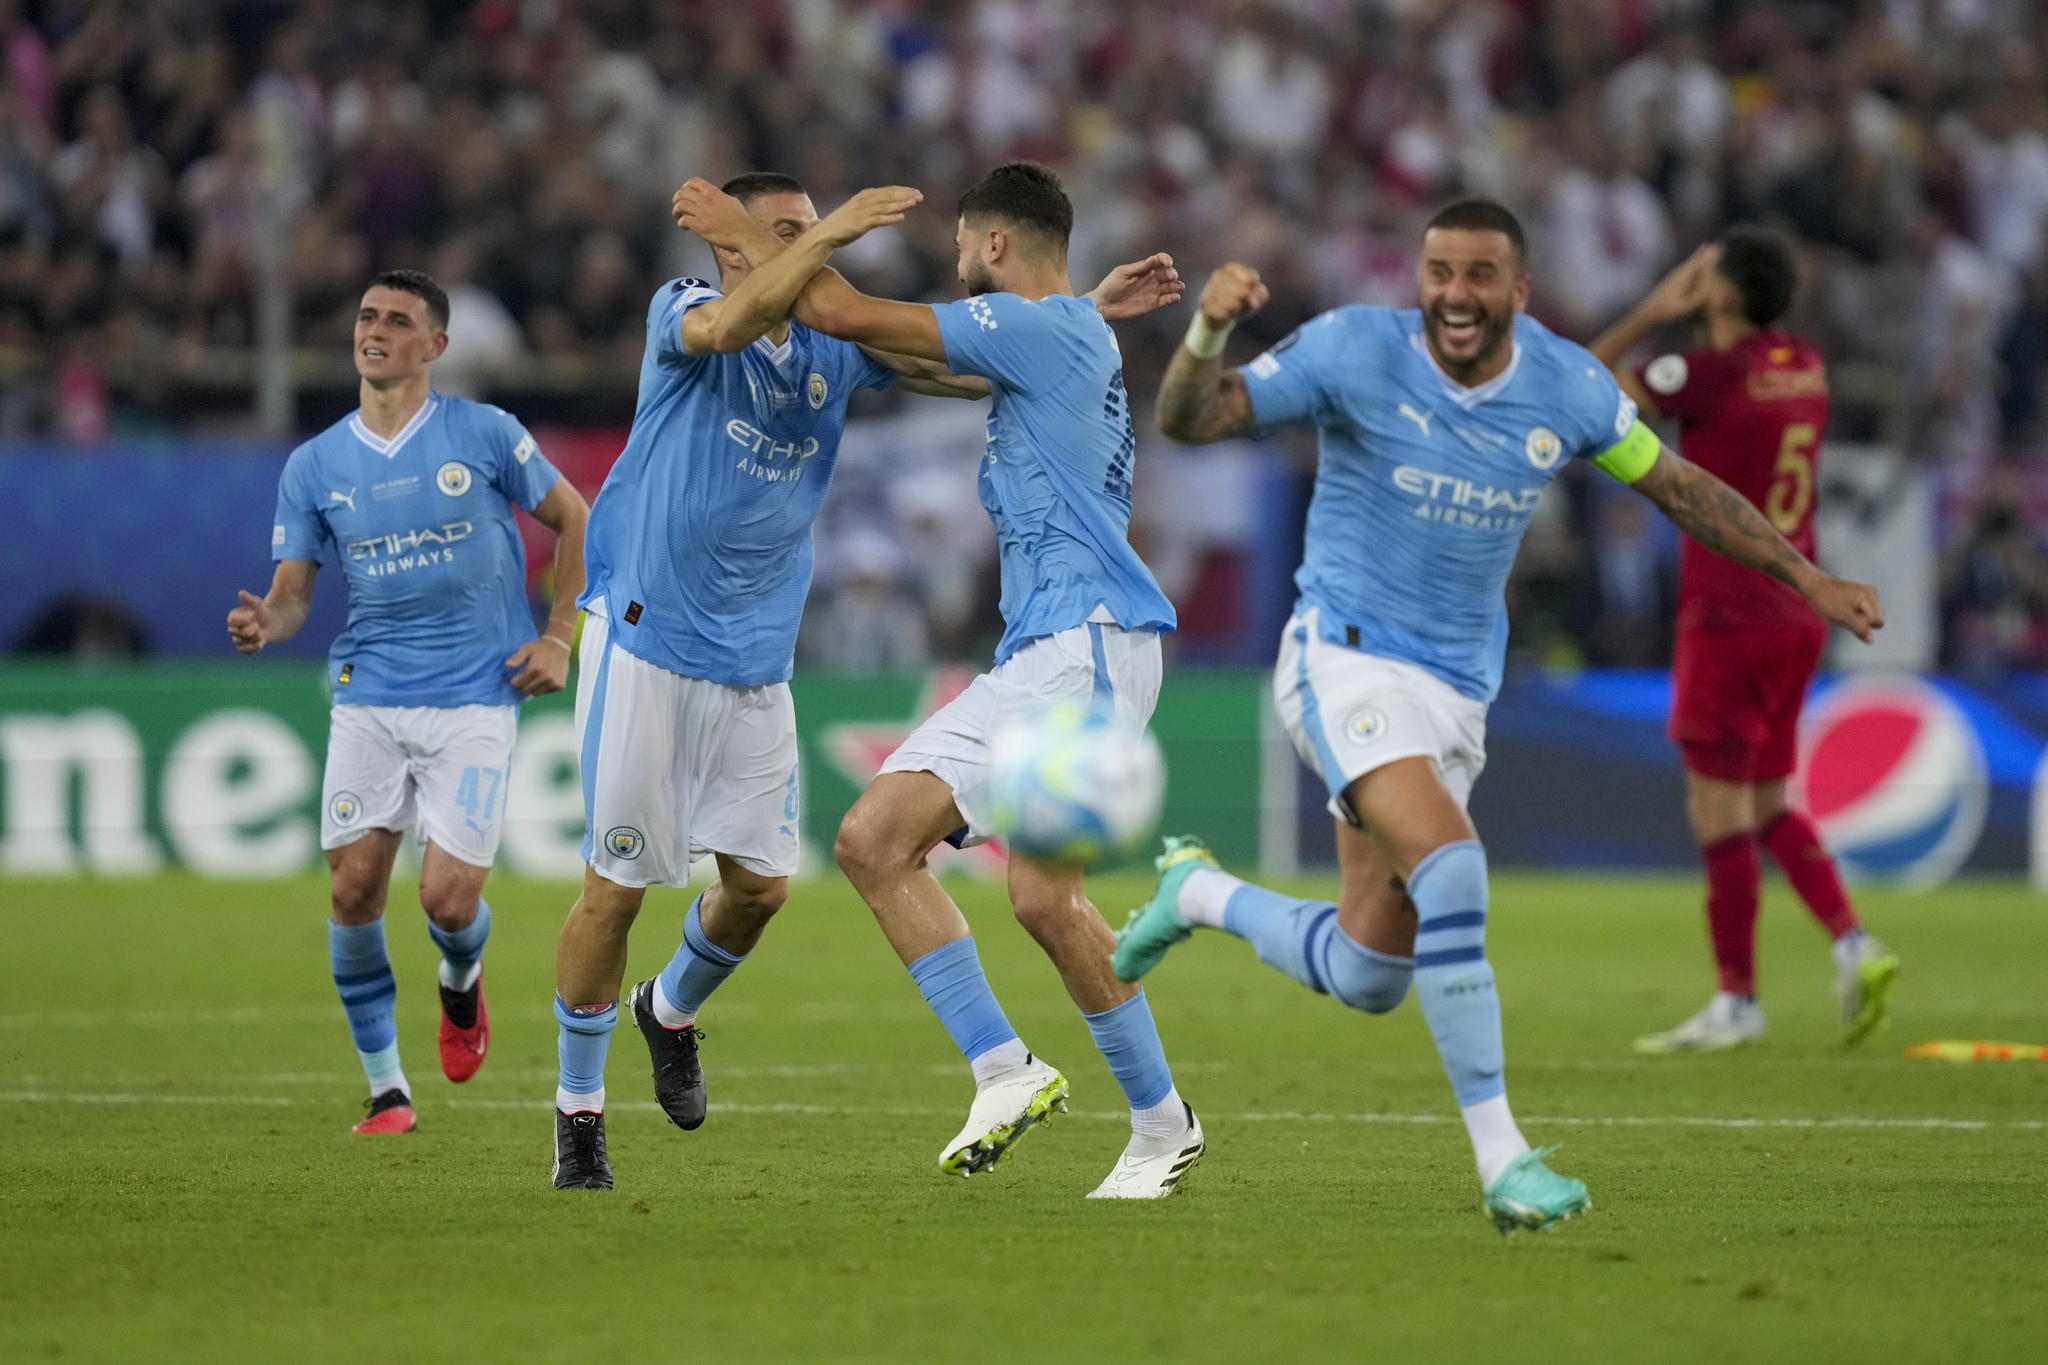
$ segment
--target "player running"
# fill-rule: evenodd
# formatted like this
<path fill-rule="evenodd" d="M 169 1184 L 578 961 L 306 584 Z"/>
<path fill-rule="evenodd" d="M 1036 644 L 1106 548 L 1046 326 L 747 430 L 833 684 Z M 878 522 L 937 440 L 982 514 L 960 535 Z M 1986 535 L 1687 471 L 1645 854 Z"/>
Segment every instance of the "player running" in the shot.
<path fill-rule="evenodd" d="M 1054 173 L 1030 162 L 995 168 L 962 196 L 958 208 L 959 275 L 971 298 L 938 306 L 883 301 L 859 294 L 834 272 L 822 271 L 799 300 L 797 317 L 827 334 L 989 382 L 994 399 L 979 487 L 999 540 L 1003 634 L 993 668 L 911 734 L 843 819 L 834 855 L 872 910 L 923 995 L 969 1063 L 977 1086 L 966 1125 L 940 1153 L 940 1170 L 965 1177 L 985 1169 L 1066 1099 L 1066 1078 L 1027 1050 L 989 989 L 965 918 L 926 867 L 926 854 L 942 840 L 965 846 L 992 837 L 988 789 L 992 736 L 1001 726 L 1054 699 L 1105 705 L 1139 726 L 1151 716 L 1160 681 L 1159 631 L 1173 628 L 1174 611 L 1127 541 L 1134 442 L 1115 337 L 1097 300 L 1073 297 L 1065 264 L 1073 208 Z M 1008 889 L 1019 921 L 1050 955 L 1131 1105 L 1134 1136 L 1093 1197 L 1157 1198 L 1169 1194 L 1204 1148 L 1201 1125 L 1177 1093 L 1144 993 L 1116 979 L 1108 968 L 1113 936 L 1084 893 L 1081 873 L 1011 852 Z"/>
<path fill-rule="evenodd" d="M 392 1021 L 396 992 L 382 920 L 394 860 L 403 836 L 418 823 L 427 838 L 419 890 L 430 934 L 440 951 L 440 1063 L 450 1081 L 466 1081 L 483 1063 L 490 1034 L 480 973 L 492 912 L 480 895 L 501 836 L 505 789 L 520 699 L 565 687 L 583 565 L 584 498 L 555 471 L 520 424 L 502 409 L 431 391 L 430 365 L 447 347 L 448 296 L 422 272 L 394 269 L 372 278 L 353 329 L 360 409 L 292 452 L 282 476 L 271 545 L 277 568 L 266 598 L 244 591 L 226 620 L 233 644 L 245 655 L 295 635 L 307 617 L 322 549 L 333 552 L 349 585 L 350 618 L 330 649 L 331 726 L 323 783 L 321 840 L 331 872 L 330 965 L 372 1093 L 357 1134 L 404 1133 L 417 1125 Z M 557 533 L 553 606 L 545 630 L 536 638 L 525 594 L 526 558 L 509 503 L 516 503 Z"/>
<path fill-rule="evenodd" d="M 1499 687 L 1507 630 L 1502 587 L 1541 491 L 1567 458 L 1587 458 L 1645 495 L 1700 541 L 1795 587 L 1826 617 L 1869 637 L 1882 618 L 1873 590 L 1822 575 L 1754 507 L 1711 475 L 1665 450 L 1593 356 L 1522 314 L 1530 290 L 1522 230 L 1508 209 L 1471 199 L 1441 210 L 1423 234 L 1419 311 L 1355 305 L 1320 315 L 1243 368 L 1223 371 L 1217 361 L 1230 328 L 1267 299 L 1256 271 L 1231 263 L 1214 274 L 1159 393 L 1157 423 L 1169 437 L 1196 442 L 1255 435 L 1297 422 L 1319 428 L 1320 458 L 1294 617 L 1286 626 L 1274 675 L 1274 701 L 1299 755 L 1326 783 L 1336 824 L 1342 890 L 1338 904 L 1285 897 L 1225 874 L 1198 839 L 1167 839 L 1157 892 L 1117 936 L 1116 975 L 1136 981 L 1196 927 L 1220 928 L 1250 941 L 1263 961 L 1352 1007 L 1375 1014 L 1395 1009 L 1414 985 L 1472 1141 L 1486 1208 L 1501 1231 L 1543 1227 L 1590 1206 L 1583 1183 L 1554 1174 L 1521 1135 L 1506 1100 L 1500 1009 L 1485 949 L 1488 862 L 1464 807 L 1484 761 L 1485 709 Z"/>
<path fill-rule="evenodd" d="M 921 393 L 970 398 L 985 396 L 987 385 L 908 358 L 870 355 L 788 318 L 795 298 L 833 250 L 901 217 L 922 195 L 901 187 L 865 190 L 821 222 L 797 180 L 753 172 L 717 188 L 693 179 L 675 195 L 676 220 L 715 244 L 721 285 L 684 277 L 664 285 L 651 302 L 635 424 L 592 512 L 577 706 L 587 818 L 585 886 L 563 929 L 558 954 L 559 1057 L 554 1181 L 558 1188 L 612 1188 L 605 1138 L 603 1072 L 633 923 L 649 885 L 687 886 L 692 859 L 714 854 L 719 876 L 688 908 L 682 944 L 660 977 L 636 984 L 627 1000 L 652 1056 L 656 1100 L 678 1128 L 696 1129 L 708 1112 L 696 1016 L 712 993 L 745 959 L 784 900 L 799 855 L 797 737 L 787 681 L 813 562 L 811 528 L 833 469 L 851 392 L 897 381 Z M 1178 276 L 1161 257 L 1115 271 L 1098 292 L 1138 311 Z"/>
<path fill-rule="evenodd" d="M 1669 734 L 1683 756 L 1691 820 L 1705 866 L 1707 919 L 1720 985 L 1707 1007 L 1674 1028 L 1638 1039 L 1637 1051 L 1659 1053 L 1726 1049 L 1760 1040 L 1765 1020 L 1756 996 L 1755 943 L 1761 888 L 1760 843 L 1779 862 L 1793 888 L 1831 937 L 1846 1041 L 1858 1042 L 1882 1022 L 1899 959 L 1863 928 L 1810 818 L 1786 806 L 1785 785 L 1796 764 L 1797 732 L 1803 701 L 1827 639 L 1828 627 L 1791 588 L 1686 540 L 1683 551 Z M 1828 396 L 1823 362 L 1810 343 L 1774 327 L 1795 292 L 1796 268 L 1791 252 L 1775 234 L 1738 226 L 1679 266 L 1635 309 L 1590 347 L 1646 416 L 1678 418 L 1684 458 L 1722 478 L 1756 506 L 1804 555 L 1813 553 L 1819 443 L 1828 421 Z M 1634 373 L 1620 368 L 1623 355 L 1656 327 L 1695 315 L 1706 332 L 1706 347 L 1659 357 Z"/>

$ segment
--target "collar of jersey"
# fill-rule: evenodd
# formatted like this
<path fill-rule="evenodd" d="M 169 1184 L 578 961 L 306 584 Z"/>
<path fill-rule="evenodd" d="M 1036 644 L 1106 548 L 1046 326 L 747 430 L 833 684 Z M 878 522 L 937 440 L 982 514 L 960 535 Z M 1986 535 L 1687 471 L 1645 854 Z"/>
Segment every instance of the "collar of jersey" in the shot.
<path fill-rule="evenodd" d="M 766 335 L 757 338 L 753 344 L 773 365 L 779 369 L 785 366 L 793 354 L 795 334 L 793 324 L 790 333 L 780 347 L 775 346 L 769 342 Z"/>
<path fill-rule="evenodd" d="M 1469 388 L 1458 384 L 1445 374 L 1429 350 L 1422 332 L 1418 330 L 1409 334 L 1410 344 L 1427 362 L 1438 378 L 1446 397 L 1468 410 L 1498 395 L 1511 381 L 1517 372 L 1523 352 L 1518 342 L 1511 342 L 1511 362 L 1498 376 L 1479 386 Z"/>
<path fill-rule="evenodd" d="M 350 429 L 357 438 L 374 450 L 389 458 L 394 457 L 399 451 L 422 427 L 438 407 L 438 400 L 431 394 L 421 408 L 398 433 L 388 440 L 375 434 L 362 422 L 359 410 L 349 418 Z"/>

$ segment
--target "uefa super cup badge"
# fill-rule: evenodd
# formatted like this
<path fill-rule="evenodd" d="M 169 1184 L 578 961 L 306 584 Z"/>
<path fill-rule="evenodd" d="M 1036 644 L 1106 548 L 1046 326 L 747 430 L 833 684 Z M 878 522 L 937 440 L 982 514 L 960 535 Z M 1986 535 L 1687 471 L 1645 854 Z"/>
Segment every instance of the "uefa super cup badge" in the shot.
<path fill-rule="evenodd" d="M 436 475 L 436 484 L 444 494 L 451 496 L 460 496 L 468 491 L 471 484 L 471 474 L 467 466 L 457 461 L 451 461 L 441 466 Z"/>
<path fill-rule="evenodd" d="M 1525 455 L 1531 465 L 1540 470 L 1547 470 L 1556 465 L 1562 455 L 1562 443 L 1557 433 L 1547 427 L 1537 426 L 1529 431 L 1525 440 Z"/>
<path fill-rule="evenodd" d="M 809 376 L 807 384 L 807 393 L 809 405 L 813 410 L 821 409 L 829 394 L 828 384 L 822 374 L 814 371 Z"/>

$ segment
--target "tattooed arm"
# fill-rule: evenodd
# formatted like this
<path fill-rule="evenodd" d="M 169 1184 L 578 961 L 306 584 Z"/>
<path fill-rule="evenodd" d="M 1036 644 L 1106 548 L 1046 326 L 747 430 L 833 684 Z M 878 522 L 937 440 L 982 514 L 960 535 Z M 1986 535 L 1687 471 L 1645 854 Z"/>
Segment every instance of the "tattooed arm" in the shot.
<path fill-rule="evenodd" d="M 1159 389 L 1154 417 L 1160 432 L 1179 442 L 1200 443 L 1250 435 L 1257 426 L 1242 373 L 1234 369 L 1226 371 L 1219 365 L 1223 341 L 1230 328 L 1263 305 L 1269 294 L 1254 270 L 1233 262 L 1215 272 L 1202 294 L 1195 328 L 1175 353 Z"/>
<path fill-rule="evenodd" d="M 1771 576 L 1799 591 L 1825 620 L 1849 629 L 1867 644 L 1884 622 L 1881 605 L 1872 586 L 1830 577 L 1800 554 L 1754 505 L 1715 476 L 1664 448 L 1652 467 L 1631 485 L 1660 508 L 1678 528 L 1718 554 Z"/>

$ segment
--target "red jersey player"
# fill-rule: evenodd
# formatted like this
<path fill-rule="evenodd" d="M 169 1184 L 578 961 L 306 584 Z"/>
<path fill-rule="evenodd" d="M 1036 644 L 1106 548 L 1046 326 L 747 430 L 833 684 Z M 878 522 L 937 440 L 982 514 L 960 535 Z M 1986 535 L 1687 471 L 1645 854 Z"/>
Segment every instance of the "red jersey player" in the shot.
<path fill-rule="evenodd" d="M 1795 768 L 1797 727 L 1803 700 L 1827 639 L 1827 626 L 1797 593 L 1688 539 L 1683 544 L 1669 735 L 1681 749 L 1688 787 L 1688 813 L 1705 862 L 1708 921 L 1720 988 L 1704 1010 L 1675 1028 L 1637 1040 L 1637 1050 L 1656 1053 L 1726 1049 L 1758 1040 L 1765 1027 L 1755 988 L 1755 937 L 1761 885 L 1760 847 L 1770 850 L 1796 892 L 1831 936 L 1847 1041 L 1859 1041 L 1882 1020 L 1899 960 L 1863 929 L 1811 819 L 1786 805 L 1784 784 Z M 1790 304 L 1797 273 L 1790 251 L 1775 234 L 1737 226 L 1678 266 L 1636 309 L 1591 346 L 1647 417 L 1670 416 L 1682 425 L 1681 453 L 1752 501 L 1802 554 L 1813 557 L 1816 462 L 1829 411 L 1824 362 L 1808 342 L 1772 326 Z M 1703 324 L 1707 346 L 1660 357 L 1635 372 L 1620 369 L 1621 356 L 1654 328 L 1691 314 Z"/>

